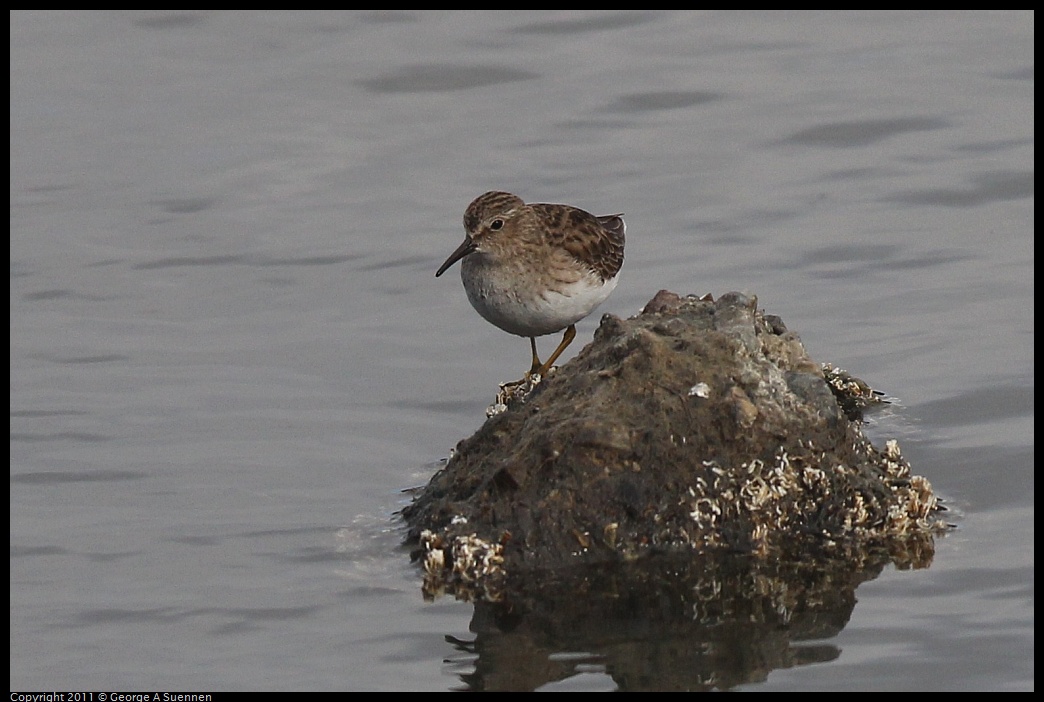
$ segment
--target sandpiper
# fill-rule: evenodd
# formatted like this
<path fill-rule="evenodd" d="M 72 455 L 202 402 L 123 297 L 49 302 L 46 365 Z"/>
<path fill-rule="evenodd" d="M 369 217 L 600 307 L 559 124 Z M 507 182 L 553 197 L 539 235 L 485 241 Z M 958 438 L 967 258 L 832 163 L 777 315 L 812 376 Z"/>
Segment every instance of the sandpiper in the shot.
<path fill-rule="evenodd" d="M 434 274 L 438 277 L 461 258 L 461 277 L 469 302 L 482 317 L 504 331 L 531 339 L 532 365 L 526 377 L 536 374 L 544 376 L 576 335 L 575 323 L 591 314 L 610 294 L 615 287 L 624 260 L 625 224 L 621 214 L 596 216 L 570 205 L 538 203 L 528 204 L 512 193 L 493 191 L 479 196 L 468 207 L 464 216 L 465 239 Z M 554 333 L 565 329 L 561 343 L 545 362 L 539 362 L 535 337 Z"/>

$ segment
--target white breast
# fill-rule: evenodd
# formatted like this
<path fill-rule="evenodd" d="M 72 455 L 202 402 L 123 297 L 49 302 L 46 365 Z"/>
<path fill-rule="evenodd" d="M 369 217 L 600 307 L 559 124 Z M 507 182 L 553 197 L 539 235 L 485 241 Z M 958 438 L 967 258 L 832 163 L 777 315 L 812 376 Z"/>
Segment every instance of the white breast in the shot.
<path fill-rule="evenodd" d="M 594 273 L 582 275 L 574 282 L 566 283 L 555 281 L 543 284 L 523 276 L 506 274 L 503 267 L 485 265 L 481 255 L 473 254 L 464 259 L 461 269 L 461 277 L 470 303 L 483 318 L 503 330 L 519 336 L 532 337 L 555 333 L 586 317 L 605 301 L 616 286 L 617 277 L 603 283 Z M 529 283 L 517 284 L 520 279 Z"/>

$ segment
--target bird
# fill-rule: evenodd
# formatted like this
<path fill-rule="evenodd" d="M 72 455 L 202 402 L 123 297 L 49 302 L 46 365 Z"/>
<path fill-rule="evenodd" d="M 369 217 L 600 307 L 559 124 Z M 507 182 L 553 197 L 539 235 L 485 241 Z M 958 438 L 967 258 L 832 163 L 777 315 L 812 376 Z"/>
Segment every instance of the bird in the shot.
<path fill-rule="evenodd" d="M 597 216 L 571 205 L 543 203 L 526 204 L 519 196 L 503 191 L 489 191 L 472 201 L 463 215 L 465 238 L 435 273 L 438 278 L 457 261 L 461 261 L 460 274 L 469 303 L 486 320 L 509 334 L 530 338 L 532 363 L 524 379 L 537 375 L 544 377 L 576 335 L 575 323 L 591 314 L 615 289 L 624 260 L 626 225 L 621 214 Z M 555 351 L 542 363 L 538 356 L 535 338 L 564 330 L 564 336 Z"/>

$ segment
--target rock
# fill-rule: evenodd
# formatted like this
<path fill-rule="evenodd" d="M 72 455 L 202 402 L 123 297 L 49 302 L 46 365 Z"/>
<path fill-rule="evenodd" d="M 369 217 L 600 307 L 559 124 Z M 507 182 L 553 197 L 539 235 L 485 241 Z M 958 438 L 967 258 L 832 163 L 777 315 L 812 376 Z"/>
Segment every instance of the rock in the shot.
<path fill-rule="evenodd" d="M 462 597 L 495 600 L 526 574 L 591 563 L 634 562 L 658 553 L 735 554 L 764 559 L 865 561 L 865 552 L 887 553 L 901 565 L 927 565 L 932 557 L 932 535 L 946 527 L 937 517 L 938 503 L 927 480 L 913 475 L 894 440 L 879 450 L 865 437 L 857 420 L 864 408 L 880 401 L 880 395 L 843 371 L 811 361 L 800 341 L 778 318 L 758 312 L 756 298 L 732 292 L 715 301 L 661 291 L 632 319 L 605 314 L 591 344 L 545 379 L 502 389 L 498 409 L 474 435 L 460 442 L 446 465 L 402 512 L 409 529 L 407 541 L 421 545 L 429 594 L 447 589 Z"/>

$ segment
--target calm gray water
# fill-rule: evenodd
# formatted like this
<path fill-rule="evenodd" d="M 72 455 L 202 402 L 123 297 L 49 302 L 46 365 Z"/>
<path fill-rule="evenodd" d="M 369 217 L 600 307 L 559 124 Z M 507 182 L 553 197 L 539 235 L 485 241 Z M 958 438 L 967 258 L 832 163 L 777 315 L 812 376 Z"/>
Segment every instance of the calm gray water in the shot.
<path fill-rule="evenodd" d="M 629 316 L 662 287 L 681 293 L 748 291 L 802 337 L 813 357 L 845 368 L 897 399 L 868 429 L 877 442 L 896 437 L 915 468 L 947 499 L 957 530 L 938 542 L 930 569 L 886 572 L 863 585 L 832 662 L 775 669 L 739 690 L 1028 690 L 1034 688 L 1034 300 L 1034 15 L 1023 13 L 158 12 L 33 12 L 11 14 L 11 689 L 460 690 L 482 662 L 445 638 L 468 640 L 472 606 L 447 600 L 424 603 L 393 515 L 406 501 L 400 490 L 424 483 L 454 444 L 479 426 L 498 382 L 515 378 L 528 365 L 529 344 L 487 325 L 469 307 L 455 273 L 436 280 L 432 273 L 462 238 L 461 216 L 469 200 L 490 188 L 628 217 L 628 257 L 618 289 L 601 310 Z M 542 689 L 611 690 L 619 685 L 593 652 L 562 652 Z M 571 357 L 592 336 L 599 314 L 581 323 Z"/>

